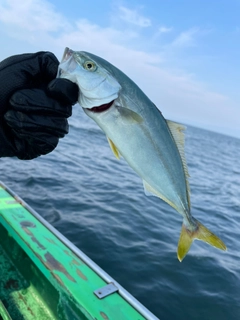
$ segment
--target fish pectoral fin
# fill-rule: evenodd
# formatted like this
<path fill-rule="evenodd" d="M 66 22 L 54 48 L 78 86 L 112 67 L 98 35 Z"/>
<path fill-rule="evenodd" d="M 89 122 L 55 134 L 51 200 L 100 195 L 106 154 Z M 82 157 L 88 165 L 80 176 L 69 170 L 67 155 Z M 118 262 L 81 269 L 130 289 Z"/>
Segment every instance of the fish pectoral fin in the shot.
<path fill-rule="evenodd" d="M 217 248 L 225 251 L 227 250 L 226 246 L 220 238 L 219 238 L 213 233 L 198 221 L 195 218 L 194 220 L 196 224 L 196 228 L 193 231 L 189 230 L 185 224 L 183 223 L 181 232 L 178 245 L 177 253 L 179 261 L 181 262 L 188 252 L 190 248 L 192 243 L 195 239 L 203 241 Z"/>
<path fill-rule="evenodd" d="M 127 108 L 119 106 L 116 107 L 118 111 L 123 118 L 129 122 L 133 124 L 134 123 L 141 123 L 143 122 L 143 118 L 137 113 Z"/>
<path fill-rule="evenodd" d="M 113 153 L 118 160 L 120 159 L 120 153 L 116 146 L 112 141 L 111 139 L 107 137 L 107 139 L 109 143 L 111 149 Z"/>

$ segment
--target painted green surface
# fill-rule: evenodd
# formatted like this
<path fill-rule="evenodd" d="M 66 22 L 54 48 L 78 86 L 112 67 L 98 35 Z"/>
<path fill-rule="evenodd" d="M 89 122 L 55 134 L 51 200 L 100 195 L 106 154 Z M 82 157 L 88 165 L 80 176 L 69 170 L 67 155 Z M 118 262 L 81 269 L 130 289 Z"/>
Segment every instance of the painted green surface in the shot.
<path fill-rule="evenodd" d="M 0 299 L 4 298 L 11 302 L 15 305 L 15 309 L 24 314 L 21 319 L 56 319 L 60 320 L 71 319 L 89 319 L 138 320 L 145 319 L 117 293 L 115 293 L 101 300 L 97 298 L 93 292 L 98 289 L 106 285 L 106 282 L 101 278 L 41 223 L 25 208 L 17 201 L 4 189 L 0 187 L 0 270 L 2 270 L 0 281 Z M 9 314 L 12 307 L 8 307 Z M 9 281 L 7 286 L 6 281 Z"/>
<path fill-rule="evenodd" d="M 0 312 L 1 320 L 11 320 L 11 318 L 7 310 L 1 300 L 0 302 Z"/>

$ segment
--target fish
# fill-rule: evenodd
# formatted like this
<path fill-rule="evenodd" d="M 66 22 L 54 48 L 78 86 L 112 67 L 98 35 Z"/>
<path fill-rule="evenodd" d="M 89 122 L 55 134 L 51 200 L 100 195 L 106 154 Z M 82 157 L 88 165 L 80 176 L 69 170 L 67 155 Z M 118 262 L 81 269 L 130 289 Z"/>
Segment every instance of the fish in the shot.
<path fill-rule="evenodd" d="M 177 250 L 177 256 L 180 262 L 184 259 L 194 240 L 201 240 L 221 250 L 227 249 L 223 241 L 192 216 L 191 211 L 190 197 L 189 176 L 184 149 L 185 142 L 184 135 L 185 127 L 181 124 L 165 119 L 160 110 L 134 82 L 119 69 L 99 56 L 83 51 L 76 51 L 66 48 L 58 70 L 58 77 L 67 79 L 77 84 L 79 88 L 78 102 L 88 116 L 94 120 L 106 135 L 111 149 L 117 159 L 124 158 L 129 165 L 143 181 L 145 193 L 153 195 L 164 201 L 172 207 L 181 215 L 183 220 Z"/>

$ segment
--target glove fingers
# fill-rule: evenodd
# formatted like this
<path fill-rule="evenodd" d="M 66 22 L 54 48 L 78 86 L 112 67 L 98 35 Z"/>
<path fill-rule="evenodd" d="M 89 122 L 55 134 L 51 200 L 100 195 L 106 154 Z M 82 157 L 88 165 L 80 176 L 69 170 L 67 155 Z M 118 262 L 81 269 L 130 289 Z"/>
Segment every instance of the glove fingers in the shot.
<path fill-rule="evenodd" d="M 52 116 L 51 115 L 63 117 L 70 117 L 72 113 L 72 108 L 71 104 L 63 104 L 56 100 L 47 96 L 47 93 L 40 89 L 25 89 L 17 91 L 13 94 L 10 100 L 10 104 L 13 110 L 22 112 L 26 113 L 39 114 L 39 116 L 44 115 Z"/>
<path fill-rule="evenodd" d="M 76 83 L 71 82 L 70 80 L 66 79 L 57 78 L 57 79 L 52 80 L 49 84 L 47 88 L 47 92 L 49 96 L 65 104 L 67 104 L 74 105 L 77 101 L 78 99 L 79 89 Z"/>
<path fill-rule="evenodd" d="M 48 133 L 59 138 L 64 137 L 64 135 L 68 133 L 68 123 L 65 118 L 55 117 L 49 117 L 44 115 L 34 114 L 26 114 L 22 112 L 18 111 L 9 110 L 4 116 L 4 118 L 7 123 L 12 129 L 20 134 L 27 134 L 36 138 L 39 132 L 43 130 L 48 134 Z"/>
<path fill-rule="evenodd" d="M 15 140 L 15 147 L 18 158 L 24 160 L 29 160 L 37 157 L 41 155 L 44 155 L 49 153 L 55 149 L 59 141 L 59 139 L 58 138 L 44 132 L 38 132 L 38 136 L 36 137 L 32 137 L 32 135 L 25 134 L 23 133 L 19 134 L 19 133 L 14 131 L 15 135 L 16 135 Z"/>
<path fill-rule="evenodd" d="M 40 83 L 45 82 L 49 82 L 56 77 L 58 68 L 59 62 L 55 55 L 53 53 L 40 51 L 41 52 L 34 53 L 15 55 L 5 59 L 5 60 L 1 61 L 0 66 L 0 72 L 16 72 L 19 83 L 21 82 L 21 86 L 31 84 L 33 79 L 37 82 L 41 79 Z M 15 78 L 11 80 L 16 80 Z"/>
<path fill-rule="evenodd" d="M 72 110 L 72 105 L 78 100 L 78 89 L 77 85 L 65 79 L 55 79 L 59 63 L 55 55 L 49 52 L 38 52 L 33 54 L 24 54 L 12 56 L 0 62 L 0 82 L 2 83 L 0 99 L 0 135 L 1 141 L 0 156 L 11 156 L 15 155 L 21 159 L 32 159 L 42 154 L 50 153 L 57 146 L 59 138 L 63 137 L 68 131 L 68 123 L 66 119 L 71 116 Z"/>
<path fill-rule="evenodd" d="M 23 88 L 36 87 L 43 83 L 47 84 L 56 77 L 58 67 L 59 63 L 55 55 L 49 52 L 38 52 L 34 54 L 24 54 L 12 56 L 0 62 L 0 70 L 1 78 L 4 83 L 4 89 L 1 89 L 0 104 L 3 108 L 7 108 L 9 98 L 14 92 Z"/>

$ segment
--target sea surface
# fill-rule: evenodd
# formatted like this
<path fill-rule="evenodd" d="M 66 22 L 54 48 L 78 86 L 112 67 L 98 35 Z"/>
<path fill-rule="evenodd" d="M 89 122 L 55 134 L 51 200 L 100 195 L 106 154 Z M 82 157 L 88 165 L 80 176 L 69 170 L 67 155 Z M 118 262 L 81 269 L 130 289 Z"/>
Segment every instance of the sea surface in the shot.
<path fill-rule="evenodd" d="M 123 159 L 117 160 L 111 152 L 105 136 L 93 121 L 86 116 L 77 104 L 70 120 L 70 132 L 59 144 L 56 150 L 50 154 L 31 161 L 23 161 L 13 158 L 0 158 L 1 180 L 20 196 L 41 215 L 108 273 L 161 320 L 226 320 L 240 320 L 240 140 L 189 126 L 186 131 L 186 155 L 190 176 L 192 214 L 221 238 L 227 245 L 229 251 L 223 252 L 196 240 L 182 263 L 178 261 L 176 252 L 182 221 L 181 216 L 171 207 L 156 197 L 146 197 L 141 181 Z"/>

